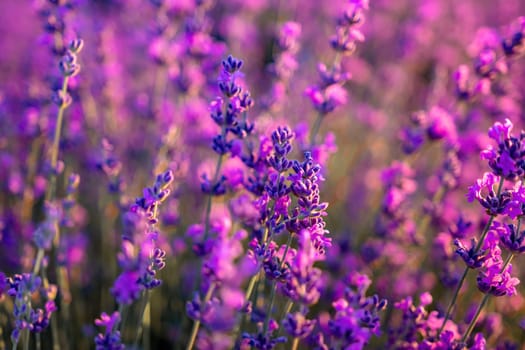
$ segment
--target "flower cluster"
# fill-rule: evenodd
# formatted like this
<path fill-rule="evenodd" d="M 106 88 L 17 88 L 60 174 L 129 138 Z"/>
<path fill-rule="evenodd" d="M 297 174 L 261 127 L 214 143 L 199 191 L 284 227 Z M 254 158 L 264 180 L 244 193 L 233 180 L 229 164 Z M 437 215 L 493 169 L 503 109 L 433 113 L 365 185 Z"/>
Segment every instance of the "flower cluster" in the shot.
<path fill-rule="evenodd" d="M 468 0 L 396 1 L 380 0 L 296 1 L 186 0 L 110 0 L 100 1 L 42 0 L 27 2 L 0 1 L 0 30 L 8 34 L 0 43 L 0 243 L 0 348 L 109 349 L 341 349 L 500 350 L 519 349 L 523 341 L 525 305 L 523 298 L 521 257 L 525 251 L 525 132 L 523 128 L 525 20 L 525 1 L 510 0 L 496 6 L 490 1 Z"/>
<path fill-rule="evenodd" d="M 347 277 L 348 281 L 342 296 L 331 304 L 335 311 L 334 315 L 328 319 L 328 321 L 320 319 L 318 323 L 321 332 L 313 332 L 309 338 L 310 344 L 316 348 L 323 349 L 329 349 L 338 344 L 345 344 L 345 346 L 357 349 L 363 349 L 368 345 L 372 337 L 380 335 L 380 312 L 386 309 L 387 303 L 386 299 L 381 299 L 376 295 L 369 297 L 366 296 L 366 292 L 372 282 L 367 276 L 356 273 L 352 273 Z"/>
<path fill-rule="evenodd" d="M 125 346 L 121 342 L 121 338 L 120 333 L 117 329 L 117 326 L 120 321 L 120 316 L 118 312 L 114 312 L 111 316 L 103 312 L 100 317 L 101 318 L 95 320 L 95 325 L 102 327 L 106 329 L 104 334 L 99 333 L 95 339 L 96 350 L 124 350 Z"/>
<path fill-rule="evenodd" d="M 351 77 L 350 73 L 346 72 L 341 65 L 341 56 L 348 56 L 353 54 L 356 49 L 356 42 L 364 40 L 364 36 L 358 27 L 363 25 L 365 18 L 364 11 L 368 9 L 368 0 L 351 0 L 346 6 L 342 14 L 337 21 L 336 34 L 330 41 L 331 46 L 336 53 L 333 66 L 329 67 L 322 63 L 318 65 L 318 72 L 320 79 L 319 84 L 308 87 L 305 91 L 305 95 L 309 98 L 313 106 L 318 112 L 322 116 L 334 111 L 337 108 L 347 103 L 347 93 L 343 86 Z"/>
<path fill-rule="evenodd" d="M 158 207 L 167 197 L 170 193 L 169 187 L 173 179 L 173 174 L 169 170 L 164 173 L 157 175 L 154 185 L 144 189 L 143 196 L 136 199 L 135 203 L 123 217 L 124 230 L 122 239 L 121 250 L 118 256 L 118 261 L 122 271 L 115 281 L 112 292 L 120 306 L 130 304 L 138 298 L 144 289 L 151 289 L 160 285 L 161 281 L 156 278 L 156 273 L 165 266 L 165 251 L 155 246 L 159 234 L 156 229 L 158 221 Z"/>
<path fill-rule="evenodd" d="M 7 279 L 9 287 L 7 294 L 14 298 L 14 304 L 15 328 L 11 334 L 11 338 L 14 344 L 17 344 L 23 331 L 42 332 L 49 326 L 50 318 L 53 312 L 57 310 L 54 300 L 56 293 L 56 287 L 50 287 L 46 289 L 42 289 L 42 279 L 31 274 L 24 274 L 22 275 L 16 275 L 12 278 Z M 38 291 L 44 297 L 48 299 L 44 308 L 34 308 L 32 302 L 32 295 Z"/>

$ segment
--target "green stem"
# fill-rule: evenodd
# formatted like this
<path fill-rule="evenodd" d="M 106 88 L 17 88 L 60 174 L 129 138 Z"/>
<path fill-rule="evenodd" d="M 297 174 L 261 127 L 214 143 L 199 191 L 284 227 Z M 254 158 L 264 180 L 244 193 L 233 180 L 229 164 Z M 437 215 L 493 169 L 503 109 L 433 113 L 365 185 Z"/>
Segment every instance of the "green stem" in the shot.
<path fill-rule="evenodd" d="M 270 302 L 268 306 L 267 312 L 264 325 L 264 333 L 266 333 L 268 329 L 270 320 L 271 320 L 271 315 L 275 299 L 276 292 L 277 286 L 275 279 L 272 283 L 271 287 Z M 293 233 L 290 233 L 285 249 L 283 256 L 280 263 L 280 268 L 284 265 L 287 254 L 294 235 Z"/>
<path fill-rule="evenodd" d="M 292 345 L 291 350 L 297 350 L 298 348 L 299 343 L 299 339 L 300 338 L 296 337 L 293 340 L 293 341 Z"/>
<path fill-rule="evenodd" d="M 59 333 L 56 313 L 55 313 L 51 315 L 50 321 L 50 325 L 52 337 L 53 350 L 61 350 L 60 339 L 61 334 Z M 44 289 L 48 289 L 50 285 L 49 282 L 46 269 L 42 269 L 40 273 L 41 273 L 42 281 Z"/>
<path fill-rule="evenodd" d="M 491 294 L 487 293 L 482 300 L 472 320 L 471 321 L 467 330 L 463 336 L 461 340 L 461 342 L 466 342 L 468 339 L 475 326 L 480 315 L 482 310 L 486 304 Z"/>
<path fill-rule="evenodd" d="M 200 326 L 201 323 L 200 320 L 196 320 L 193 325 L 189 341 L 187 345 L 186 350 L 192 350 L 196 340 Z M 201 304 L 201 305 L 204 309 L 206 303 L 210 300 L 216 286 L 215 283 L 212 282 L 204 299 Z"/>
<path fill-rule="evenodd" d="M 431 221 L 431 215 L 427 214 L 425 214 L 419 223 L 416 230 L 416 234 L 420 234 L 423 236 L 425 232 L 428 228 Z M 446 192 L 446 190 L 445 186 L 440 186 L 433 196 L 431 202 L 432 204 L 436 204 L 440 202 L 444 196 Z"/>
<path fill-rule="evenodd" d="M 276 291 L 277 287 L 275 281 L 273 281 L 271 287 L 270 301 L 268 306 L 264 324 L 264 328 L 263 332 L 265 335 L 267 331 L 268 331 L 270 319 L 271 319 L 271 315 L 275 299 Z"/>
<path fill-rule="evenodd" d="M 36 348 L 37 350 L 41 350 L 41 338 L 40 333 L 36 333 L 35 336 Z"/>
<path fill-rule="evenodd" d="M 121 332 L 123 335 L 125 323 L 127 319 L 128 309 L 127 305 L 123 304 L 119 304 L 118 310 L 120 317 L 120 322 L 116 323 L 114 326 L 115 329 Z"/>
<path fill-rule="evenodd" d="M 138 347 L 138 343 L 142 334 L 143 330 L 146 330 L 145 333 L 147 332 L 149 327 L 150 295 L 150 291 L 146 290 L 143 297 L 140 309 L 140 313 L 139 322 L 133 348 L 135 349 Z M 144 341 L 146 342 L 148 336 L 149 335 L 145 334 Z M 145 349 L 149 349 L 146 346 Z"/>
<path fill-rule="evenodd" d="M 482 310 L 488 301 L 488 300 L 491 295 L 490 293 L 486 293 L 480 304 L 477 309 L 476 312 L 467 329 L 461 340 L 461 342 L 465 343 L 469 338 L 475 326 L 480 315 Z M 503 273 L 511 261 L 514 256 L 513 254 L 510 254 L 505 261 L 503 266 L 501 270 L 501 273 Z"/>
<path fill-rule="evenodd" d="M 6 345 L 4 339 L 3 329 L 1 325 L 0 328 L 0 348 L 1 350 L 5 350 L 6 349 Z"/>
<path fill-rule="evenodd" d="M 210 219 L 212 204 L 212 200 L 213 196 L 209 193 L 206 207 L 205 220 L 204 239 L 205 240 L 208 238 L 210 222 L 209 223 Z M 216 166 L 212 185 L 213 185 L 217 182 L 219 174 L 223 159 L 223 155 L 219 155 L 219 157 Z"/>
<path fill-rule="evenodd" d="M 33 267 L 33 275 L 35 275 L 35 276 L 39 274 L 41 265 L 44 255 L 44 249 L 40 248 L 39 248 L 37 252 L 37 257 L 36 255 L 35 263 Z"/>
<path fill-rule="evenodd" d="M 316 143 L 316 140 L 317 134 L 319 131 L 322 121 L 324 117 L 324 114 L 320 113 L 319 113 L 310 132 L 309 149 L 311 150 Z"/>
<path fill-rule="evenodd" d="M 254 290 L 255 290 L 255 286 L 261 274 L 261 272 L 254 274 L 250 280 L 244 297 L 245 303 L 248 303 L 251 297 Z M 240 316 L 237 320 L 237 324 L 233 332 L 233 339 L 237 339 L 243 327 L 245 320 L 245 316 L 244 312 L 239 315 Z"/>
<path fill-rule="evenodd" d="M 451 311 L 455 304 L 460 290 L 465 280 L 469 270 L 469 267 L 466 267 L 462 277 L 459 282 L 457 286 L 452 299 L 449 305 L 441 326 L 437 334 L 438 338 L 444 328 L 446 323 L 450 317 Z M 490 216 L 489 220 L 485 226 L 483 230 L 480 238 L 477 245 L 476 245 L 474 253 L 477 253 L 481 248 L 491 226 L 495 218 L 494 216 Z M 500 181 L 498 185 L 497 192 L 498 197 L 500 195 L 503 187 L 504 179 L 503 177 L 500 177 Z"/>
<path fill-rule="evenodd" d="M 260 273 L 258 273 L 254 275 L 250 280 L 246 291 L 244 300 L 247 302 L 251 297 L 252 294 L 257 280 L 259 279 Z"/>
<path fill-rule="evenodd" d="M 51 150 L 51 162 L 52 174 L 50 178 L 50 183 L 48 189 L 46 193 L 46 200 L 50 200 L 55 194 L 56 184 L 56 167 L 58 162 L 59 146 L 63 121 L 64 113 L 68 105 L 63 101 L 59 108 L 56 122 L 53 142 Z M 69 77 L 64 77 L 62 86 L 61 91 L 63 97 L 67 96 L 67 90 Z"/>
<path fill-rule="evenodd" d="M 23 332 L 23 346 L 24 350 L 28 350 L 29 348 L 29 340 L 30 334 L 29 329 L 25 329 Z"/>
<path fill-rule="evenodd" d="M 456 303 L 459 292 L 462 287 L 465 280 L 470 269 L 469 267 L 466 267 L 462 276 L 456 288 L 452 298 L 447 308 L 447 311 L 444 318 L 441 326 L 436 336 L 439 337 L 451 315 L 451 312 Z M 484 229 L 482 233 L 481 238 L 476 247 L 475 253 L 479 251 L 481 244 L 484 240 L 494 219 L 494 216 L 491 216 Z"/>
<path fill-rule="evenodd" d="M 285 319 L 284 318 L 291 310 L 294 304 L 294 302 L 290 299 L 288 299 L 285 305 L 283 314 L 282 315 L 281 319 Z"/>
<path fill-rule="evenodd" d="M 445 326 L 450 317 L 452 309 L 453 308 L 455 304 L 460 290 L 468 273 L 469 269 L 468 267 L 465 269 L 452 298 L 451 301 L 448 306 L 444 319 L 440 328 L 437 334 L 438 338 Z"/>
<path fill-rule="evenodd" d="M 293 239 L 294 234 L 292 231 L 289 236 L 286 244 L 284 253 L 283 254 L 282 259 L 280 263 L 280 268 L 282 268 L 286 260 L 286 257 Z"/>

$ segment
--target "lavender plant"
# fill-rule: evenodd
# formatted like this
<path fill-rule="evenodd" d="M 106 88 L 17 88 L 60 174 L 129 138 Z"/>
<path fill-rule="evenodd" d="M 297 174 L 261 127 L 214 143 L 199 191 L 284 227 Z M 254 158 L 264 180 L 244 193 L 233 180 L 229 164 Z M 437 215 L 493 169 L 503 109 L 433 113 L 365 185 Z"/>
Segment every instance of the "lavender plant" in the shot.
<path fill-rule="evenodd" d="M 523 1 L 509 0 L 496 6 L 489 0 L 373 1 L 186 0 L 114 0 L 98 1 L 42 0 L 31 2 L 0 2 L 0 28 L 5 34 L 0 47 L 0 143 L 0 349 L 396 349 L 521 349 L 525 341 L 522 255 L 525 241 L 524 131 L 523 126 L 525 26 Z"/>

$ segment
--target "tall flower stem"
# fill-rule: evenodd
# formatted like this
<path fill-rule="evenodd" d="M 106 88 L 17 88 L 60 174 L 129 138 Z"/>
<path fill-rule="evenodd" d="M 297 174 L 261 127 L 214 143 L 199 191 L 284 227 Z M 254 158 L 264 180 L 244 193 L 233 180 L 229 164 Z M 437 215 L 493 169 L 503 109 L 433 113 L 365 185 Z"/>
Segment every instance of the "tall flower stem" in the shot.
<path fill-rule="evenodd" d="M 451 301 L 447 308 L 447 311 L 437 334 L 438 338 L 441 333 L 445 327 L 445 325 L 450 318 L 450 315 L 458 297 L 459 292 L 464 283 L 470 268 L 467 266 L 457 286 Z M 479 252 L 488 233 L 493 221 L 494 221 L 494 216 L 491 215 L 481 234 L 481 236 L 474 252 L 475 253 Z M 499 197 L 503 188 L 503 182 L 506 180 L 501 176 L 496 192 Z"/>
<path fill-rule="evenodd" d="M 25 329 L 23 332 L 23 346 L 24 350 L 29 350 L 30 333 L 28 329 Z"/>
<path fill-rule="evenodd" d="M 276 287 L 276 281 L 273 281 L 271 286 L 271 290 L 270 299 L 267 310 L 264 325 L 264 329 L 263 331 L 265 335 L 268 330 L 271 318 L 271 315 L 273 307 L 275 301 Z"/>
<path fill-rule="evenodd" d="M 274 280 L 272 283 L 271 288 L 270 301 L 268 307 L 264 324 L 264 333 L 266 333 L 268 329 L 271 318 L 272 311 L 275 300 L 275 298 L 277 287 L 277 282 Z M 280 262 L 280 268 L 282 268 L 286 260 L 286 257 L 289 250 L 289 248 L 293 240 L 294 233 L 292 232 L 289 236 L 286 245 L 282 258 Z"/>
<path fill-rule="evenodd" d="M 144 350 L 150 350 L 149 338 L 150 314 L 150 291 L 146 290 L 142 298 L 142 302 L 140 307 L 139 322 L 133 348 L 137 348 L 141 335 L 144 333 L 143 337 L 144 341 Z"/>
<path fill-rule="evenodd" d="M 293 340 L 291 348 L 291 350 L 297 350 L 298 348 L 299 342 L 299 338 L 297 337 L 296 336 Z"/>
<path fill-rule="evenodd" d="M 486 293 L 483 298 L 477 310 L 466 331 L 461 340 L 461 342 L 465 342 L 469 340 L 470 335 L 472 332 L 483 309 L 487 303 L 489 298 L 491 295 L 490 293 Z M 510 254 L 505 261 L 503 266 L 500 272 L 504 272 L 507 267 L 515 255 L 511 254 Z"/>
<path fill-rule="evenodd" d="M 209 193 L 207 200 L 205 215 L 205 219 L 204 240 L 206 240 L 209 233 L 210 219 L 212 204 L 213 195 Z M 213 178 L 213 184 L 215 184 L 218 180 L 219 175 L 223 160 L 223 155 L 219 155 L 219 157 L 216 164 L 215 172 Z"/>
<path fill-rule="evenodd" d="M 318 113 L 318 114 L 310 132 L 309 149 L 311 150 L 314 146 L 316 143 L 317 134 L 318 134 L 321 124 L 324 118 L 324 114 L 322 113 Z"/>
<path fill-rule="evenodd" d="M 56 173 L 56 167 L 58 162 L 59 144 L 61 135 L 61 131 L 63 122 L 64 112 L 68 104 L 64 101 L 60 105 L 57 115 L 53 141 L 51 149 L 50 161 L 51 171 L 49 182 L 45 197 L 46 202 L 53 199 L 55 194 L 57 176 Z M 45 253 L 43 248 L 38 248 L 37 254 L 33 268 L 33 274 L 37 275 L 40 271 L 41 263 Z M 63 80 L 61 92 L 64 97 L 67 93 L 68 82 L 69 78 L 66 76 Z M 56 246 L 55 242 L 58 242 L 56 235 L 53 241 L 53 245 Z"/>
<path fill-rule="evenodd" d="M 441 326 L 437 334 L 438 338 L 439 337 L 451 315 L 451 312 L 456 303 L 459 292 L 462 287 L 465 280 L 470 269 L 469 267 L 466 267 L 460 280 L 456 288 L 452 298 L 447 308 L 447 310 Z M 491 216 L 484 229 L 481 237 L 480 242 L 482 242 L 486 236 L 487 233 L 495 217 Z M 479 250 L 476 246 L 476 252 Z"/>
<path fill-rule="evenodd" d="M 186 350 L 190 350 L 193 349 L 197 336 L 200 326 L 201 322 L 200 320 L 196 320 L 193 325 L 190 336 L 190 338 L 187 345 Z M 210 285 L 205 297 L 201 304 L 204 308 L 206 304 L 209 300 L 210 300 L 213 294 L 214 290 L 216 286 L 214 282 Z"/>
<path fill-rule="evenodd" d="M 46 200 L 50 200 L 55 194 L 57 177 L 56 174 L 56 167 L 58 162 L 59 146 L 61 135 L 64 113 L 68 105 L 64 99 L 58 109 L 57 117 L 54 134 L 53 142 L 51 150 L 51 164 L 52 174 L 50 178 L 50 183 L 47 189 L 46 194 Z M 61 90 L 61 96 L 67 96 L 67 92 L 69 77 L 65 76 L 63 79 Z"/>
<path fill-rule="evenodd" d="M 416 233 L 417 234 L 424 235 L 428 228 L 432 218 L 430 214 L 425 214 L 422 218 L 417 226 Z M 446 187 L 444 186 L 440 186 L 439 188 L 434 194 L 431 200 L 432 205 L 433 204 L 437 204 L 442 200 L 446 193 Z"/>
<path fill-rule="evenodd" d="M 447 308 L 447 311 L 444 318 L 441 326 L 436 336 L 439 337 L 445 326 L 447 321 L 450 319 L 451 312 L 456 303 L 459 292 L 467 276 L 468 272 L 470 268 L 466 267 L 462 276 L 458 284 L 451 300 Z M 482 246 L 486 236 L 495 218 L 494 216 L 490 216 L 489 220 L 485 226 L 483 230 L 480 238 L 478 243 L 475 248 L 475 254 L 480 250 Z M 497 192 L 498 197 L 500 195 L 503 187 L 504 179 L 502 176 L 498 185 Z"/>
<path fill-rule="evenodd" d="M 256 285 L 262 275 L 262 272 L 258 271 L 260 272 L 257 273 L 253 276 L 252 277 L 249 282 L 245 293 L 245 298 L 244 296 L 245 303 L 248 303 L 250 299 L 251 298 Z M 240 331 L 241 331 L 244 325 L 246 316 L 243 312 L 238 319 L 237 324 L 235 328 L 232 333 L 233 334 L 232 338 L 237 340 L 236 341 L 236 342 L 240 341 L 239 338 Z"/>

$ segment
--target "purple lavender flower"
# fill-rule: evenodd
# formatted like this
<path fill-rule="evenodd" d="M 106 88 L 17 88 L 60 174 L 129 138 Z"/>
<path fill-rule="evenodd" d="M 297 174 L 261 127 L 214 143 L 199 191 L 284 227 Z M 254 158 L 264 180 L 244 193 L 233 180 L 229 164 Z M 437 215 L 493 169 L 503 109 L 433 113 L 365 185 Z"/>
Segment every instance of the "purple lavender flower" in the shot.
<path fill-rule="evenodd" d="M 525 230 L 519 231 L 516 225 L 510 224 L 512 225 L 507 225 L 508 230 L 500 236 L 500 240 L 503 247 L 507 248 L 511 253 L 516 254 L 523 254 L 525 251 L 524 241 L 525 239 Z"/>
<path fill-rule="evenodd" d="M 243 343 L 252 347 L 259 350 L 270 350 L 275 348 L 278 344 L 287 342 L 287 338 L 283 336 L 279 336 L 275 335 L 278 325 L 272 322 L 273 324 L 268 330 L 265 334 L 262 329 L 259 329 L 255 336 L 249 333 L 243 333 L 242 337 L 243 339 Z"/>
<path fill-rule="evenodd" d="M 394 304 L 394 307 L 402 311 L 403 322 L 400 323 L 399 328 L 392 330 L 389 336 L 389 346 L 397 349 L 409 347 L 410 349 L 411 344 L 422 342 L 422 349 L 456 349 L 456 343 L 453 339 L 457 339 L 459 335 L 457 325 L 448 320 L 444 327 L 444 331 L 442 331 L 439 337 L 435 337 L 442 323 L 443 319 L 439 316 L 437 311 L 428 311 L 427 306 L 431 304 L 434 298 L 427 292 L 420 295 L 420 301 L 419 305 L 414 304 L 412 297 L 408 297 Z"/>
<path fill-rule="evenodd" d="M 318 345 L 323 344 L 333 346 L 340 343 L 346 344 L 353 349 L 363 349 L 369 342 L 372 336 L 377 336 L 380 334 L 379 323 L 379 312 L 385 309 L 387 304 L 386 300 L 381 300 L 375 295 L 371 297 L 366 297 L 366 292 L 370 284 L 370 280 L 364 275 L 357 273 L 352 273 L 348 279 L 348 285 L 344 292 L 344 296 L 332 303 L 335 312 L 334 316 L 330 318 L 326 326 L 323 330 L 324 335 L 321 339 L 313 333 L 309 339 L 310 343 Z"/>
<path fill-rule="evenodd" d="M 164 258 L 166 253 L 155 245 L 159 233 L 156 228 L 158 221 L 158 207 L 167 197 L 170 193 L 169 187 L 173 180 L 173 173 L 169 170 L 161 174 L 157 175 L 153 186 L 144 188 L 143 197 L 137 198 L 128 212 L 123 215 L 123 240 L 121 246 L 121 251 L 118 256 L 119 265 L 123 270 L 115 281 L 111 291 L 119 304 L 128 305 L 138 298 L 144 289 L 151 289 L 160 285 L 161 281 L 156 278 L 157 273 L 165 266 Z"/>
<path fill-rule="evenodd" d="M 499 183 L 500 179 L 499 177 L 491 173 L 485 173 L 482 179 L 478 179 L 475 184 L 469 187 L 469 191 L 466 198 L 471 202 L 475 199 L 485 208 L 488 215 L 496 216 L 505 212 L 507 207 L 511 201 L 511 191 L 503 191 L 499 194 L 495 192 L 494 187 L 495 184 Z"/>
<path fill-rule="evenodd" d="M 316 324 L 316 320 L 310 320 L 305 317 L 301 312 L 291 313 L 286 315 L 283 321 L 283 327 L 292 337 L 297 338 L 304 338 L 308 336 L 313 330 Z"/>
<path fill-rule="evenodd" d="M 58 229 L 59 221 L 61 218 L 61 212 L 57 205 L 48 202 L 45 206 L 46 216 L 46 220 L 40 224 L 33 234 L 33 240 L 36 246 L 40 249 L 48 250 L 51 248 L 53 240 L 56 234 Z"/>
<path fill-rule="evenodd" d="M 15 317 L 15 326 L 10 337 L 16 346 L 19 340 L 21 332 L 24 330 L 35 332 L 41 332 L 48 327 L 50 318 L 53 312 L 57 310 L 53 299 L 56 295 L 56 288 L 50 289 L 47 294 L 45 290 L 40 291 L 49 296 L 49 300 L 46 303 L 44 309 L 34 308 L 32 302 L 32 295 L 41 289 L 42 279 L 31 274 L 25 274 L 21 275 L 16 275 L 12 278 L 7 278 L 10 288 L 6 293 L 14 298 L 14 308 L 13 313 Z"/>
<path fill-rule="evenodd" d="M 139 298 L 142 289 L 139 283 L 139 276 L 137 272 L 133 271 L 125 271 L 120 274 L 115 281 L 111 291 L 113 295 L 118 303 L 124 305 L 128 305 Z"/>
<path fill-rule="evenodd" d="M 315 247 L 310 232 L 306 229 L 299 232 L 299 246 L 295 255 L 289 267 L 289 273 L 286 279 L 286 283 L 282 287 L 282 292 L 293 301 L 307 306 L 317 303 L 320 297 L 321 286 L 322 282 L 320 269 L 313 267 L 314 263 L 324 258 Z"/>
<path fill-rule="evenodd" d="M 346 90 L 341 86 L 337 84 L 333 84 L 322 90 L 318 87 L 314 86 L 310 87 L 305 90 L 305 94 L 310 100 L 314 108 L 320 113 L 324 115 L 329 113 L 333 111 L 339 107 L 346 104 L 348 99 Z"/>
<path fill-rule="evenodd" d="M 122 350 L 126 347 L 122 344 L 120 332 L 117 330 L 117 326 L 120 321 L 120 314 L 115 311 L 111 316 L 103 312 L 100 317 L 101 318 L 95 320 L 95 325 L 105 328 L 105 334 L 99 333 L 95 338 L 96 350 Z"/>
<path fill-rule="evenodd" d="M 525 172 L 525 145 L 522 144 L 525 137 L 525 133 L 522 132 L 519 137 L 515 137 L 511 133 L 513 126 L 512 122 L 507 118 L 504 124 L 497 122 L 489 129 L 489 137 L 493 139 L 497 144 L 497 150 L 491 146 L 481 152 L 482 159 L 486 159 L 494 174 L 498 176 L 502 176 L 508 180 L 514 180 L 521 177 Z"/>
<path fill-rule="evenodd" d="M 522 55 L 525 51 L 525 17 L 520 17 L 515 21 L 513 31 L 511 32 L 510 37 L 503 39 L 502 44 L 503 49 L 506 55 L 510 57 Z"/>
<path fill-rule="evenodd" d="M 438 140 L 443 138 L 454 141 L 457 139 L 457 132 L 455 124 L 452 116 L 448 112 L 443 109 L 436 106 L 432 107 L 428 113 L 427 120 L 427 133 L 428 137 L 432 140 Z"/>
<path fill-rule="evenodd" d="M 480 268 L 486 259 L 486 251 L 477 249 L 477 241 L 474 237 L 471 242 L 471 247 L 467 248 L 459 239 L 455 239 L 453 244 L 457 246 L 456 252 L 464 261 L 468 267 L 472 269 L 476 269 Z"/>
<path fill-rule="evenodd" d="M 515 286 L 520 283 L 519 279 L 511 276 L 512 268 L 512 264 L 509 264 L 502 272 L 503 262 L 500 256 L 497 255 L 492 258 L 487 260 L 484 265 L 477 278 L 477 284 L 479 289 L 484 293 L 489 293 L 495 296 L 515 295 L 517 293 Z"/>

